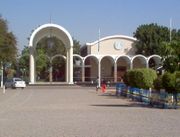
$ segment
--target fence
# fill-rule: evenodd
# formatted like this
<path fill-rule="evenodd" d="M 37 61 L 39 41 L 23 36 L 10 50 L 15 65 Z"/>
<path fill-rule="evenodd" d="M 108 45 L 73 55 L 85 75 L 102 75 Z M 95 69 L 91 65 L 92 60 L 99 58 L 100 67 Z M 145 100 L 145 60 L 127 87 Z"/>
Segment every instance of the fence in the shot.
<path fill-rule="evenodd" d="M 177 94 L 177 102 L 175 101 L 173 101 L 173 95 L 166 92 L 161 92 L 146 90 L 132 87 L 128 87 L 123 83 L 119 83 L 117 84 L 116 85 L 116 95 L 119 96 L 125 96 L 132 99 L 133 100 L 137 101 L 142 102 L 145 104 L 155 107 L 168 108 L 178 108 L 176 107 L 180 106 L 180 94 Z"/>

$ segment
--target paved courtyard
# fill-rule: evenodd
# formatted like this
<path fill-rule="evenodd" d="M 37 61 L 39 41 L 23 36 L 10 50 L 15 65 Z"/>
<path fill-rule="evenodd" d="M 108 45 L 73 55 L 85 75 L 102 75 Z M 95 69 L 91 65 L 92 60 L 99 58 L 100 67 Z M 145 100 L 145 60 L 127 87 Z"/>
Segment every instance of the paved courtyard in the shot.
<path fill-rule="evenodd" d="M 19 89 L 14 90 L 8 89 L 4 95 L 0 89 L 0 137 L 180 137 L 180 110 L 151 108 L 143 106 L 130 100 L 107 95 L 101 95 L 96 93 L 94 88 L 80 87 L 45 87 L 29 87 L 23 90 Z"/>

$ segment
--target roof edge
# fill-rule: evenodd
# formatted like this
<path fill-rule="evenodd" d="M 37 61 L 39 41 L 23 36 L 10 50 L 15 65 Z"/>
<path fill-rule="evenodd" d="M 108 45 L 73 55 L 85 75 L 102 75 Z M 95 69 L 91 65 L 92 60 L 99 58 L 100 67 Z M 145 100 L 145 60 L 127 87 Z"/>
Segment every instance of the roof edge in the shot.
<path fill-rule="evenodd" d="M 110 36 L 104 37 L 99 40 L 95 41 L 91 43 L 87 43 L 85 44 L 89 46 L 97 44 L 99 42 L 110 39 L 115 38 L 119 38 L 128 39 L 132 41 L 137 41 L 137 39 L 133 37 L 122 35 L 114 35 Z"/>

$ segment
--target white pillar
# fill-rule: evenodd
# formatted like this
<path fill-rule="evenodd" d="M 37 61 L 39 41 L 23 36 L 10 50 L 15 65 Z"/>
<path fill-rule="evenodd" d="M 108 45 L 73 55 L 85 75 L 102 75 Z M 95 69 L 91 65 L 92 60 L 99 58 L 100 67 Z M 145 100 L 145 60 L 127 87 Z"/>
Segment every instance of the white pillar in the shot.
<path fill-rule="evenodd" d="M 30 47 L 30 84 L 34 84 L 35 80 L 35 76 L 34 78 L 35 74 L 35 67 L 34 54 L 33 47 Z"/>
<path fill-rule="evenodd" d="M 147 59 L 146 62 L 146 68 L 149 68 L 149 64 Z"/>
<path fill-rule="evenodd" d="M 85 80 L 85 63 L 86 62 L 82 61 L 82 82 L 86 81 Z"/>
<path fill-rule="evenodd" d="M 66 56 L 66 81 L 68 84 L 69 80 L 69 69 L 68 71 L 69 67 L 69 49 L 67 49 Z"/>
<path fill-rule="evenodd" d="M 133 69 L 133 61 L 130 61 L 130 69 Z"/>
<path fill-rule="evenodd" d="M 101 87 L 101 65 L 99 60 L 98 63 L 98 71 L 99 83 L 98 81 L 99 85 L 97 86 Z"/>
<path fill-rule="evenodd" d="M 69 55 L 68 59 L 69 61 L 69 69 L 68 67 L 69 73 L 69 82 L 68 80 L 69 84 L 73 84 L 73 47 L 70 47 L 69 51 Z"/>
<path fill-rule="evenodd" d="M 117 62 L 115 62 L 114 65 L 114 82 L 117 82 Z"/>

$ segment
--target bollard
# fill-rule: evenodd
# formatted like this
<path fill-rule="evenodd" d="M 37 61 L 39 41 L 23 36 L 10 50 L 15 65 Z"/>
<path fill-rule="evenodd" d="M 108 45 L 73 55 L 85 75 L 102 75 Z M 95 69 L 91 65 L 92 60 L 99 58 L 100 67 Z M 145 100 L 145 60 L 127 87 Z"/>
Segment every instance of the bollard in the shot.
<path fill-rule="evenodd" d="M 5 94 L 5 86 L 3 84 L 3 94 Z"/>
<path fill-rule="evenodd" d="M 152 90 L 153 89 L 149 88 L 149 96 L 151 99 Z"/>
<path fill-rule="evenodd" d="M 122 87 L 119 87 L 118 92 L 118 98 L 120 96 L 122 91 L 121 88 Z"/>

